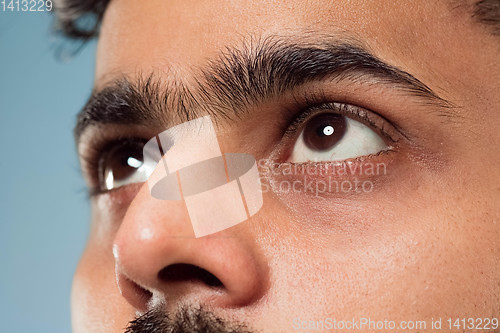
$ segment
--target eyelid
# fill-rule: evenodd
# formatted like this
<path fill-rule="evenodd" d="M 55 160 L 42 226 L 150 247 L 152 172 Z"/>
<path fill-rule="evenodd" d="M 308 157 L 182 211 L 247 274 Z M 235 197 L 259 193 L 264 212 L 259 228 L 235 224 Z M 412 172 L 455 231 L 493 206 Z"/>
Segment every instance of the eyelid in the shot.
<path fill-rule="evenodd" d="M 318 103 L 304 109 L 292 122 L 285 131 L 284 136 L 286 138 L 290 138 L 296 136 L 308 119 L 321 113 L 332 112 L 357 120 L 370 127 L 383 136 L 391 143 L 396 143 L 401 139 L 402 135 L 395 126 L 382 116 L 374 112 L 361 107 L 346 103 L 334 102 L 326 102 L 324 103 Z"/>

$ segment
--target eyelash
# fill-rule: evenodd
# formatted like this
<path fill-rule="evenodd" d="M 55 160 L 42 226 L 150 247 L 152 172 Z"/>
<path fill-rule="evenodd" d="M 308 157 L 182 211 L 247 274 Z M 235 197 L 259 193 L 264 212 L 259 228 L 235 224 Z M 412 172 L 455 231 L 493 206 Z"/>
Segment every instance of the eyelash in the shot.
<path fill-rule="evenodd" d="M 286 121 L 287 125 L 282 133 L 282 141 L 290 145 L 294 142 L 308 120 L 316 115 L 326 111 L 336 113 L 359 121 L 375 130 L 392 144 L 396 144 L 404 135 L 396 126 L 379 114 L 361 107 L 346 103 L 334 102 L 327 102 L 332 98 L 327 98 L 321 94 L 311 94 L 303 96 L 303 102 L 301 106 L 296 106 L 289 117 Z M 93 197 L 110 191 L 102 189 L 102 180 L 103 166 L 101 165 L 103 158 L 113 150 L 125 146 L 143 145 L 147 142 L 147 138 L 142 138 L 124 135 L 113 139 L 106 139 L 102 138 L 96 139 L 88 150 L 81 154 L 83 169 L 90 179 L 89 197 Z M 300 99 L 294 98 L 296 102 Z"/>
<path fill-rule="evenodd" d="M 359 101 L 351 101 L 331 95 L 325 91 L 324 87 L 316 87 L 316 88 L 293 92 L 291 96 L 295 104 L 285 110 L 287 115 L 282 133 L 283 138 L 289 141 L 300 134 L 301 127 L 310 118 L 322 112 L 326 111 L 348 117 L 358 121 L 370 127 L 386 139 L 388 144 L 395 145 L 402 139 L 410 140 L 401 128 L 391 121 L 376 111 L 360 106 Z"/>
<path fill-rule="evenodd" d="M 377 131 L 388 140 L 394 143 L 398 141 L 398 137 L 401 133 L 387 119 L 373 112 L 360 107 L 345 103 L 331 102 L 327 102 L 325 103 L 315 104 L 305 109 L 296 117 L 292 121 L 284 133 L 284 137 L 290 137 L 295 135 L 300 132 L 302 126 L 311 118 L 316 115 L 326 111 L 339 114 L 343 116 L 349 117 L 364 123 Z"/>

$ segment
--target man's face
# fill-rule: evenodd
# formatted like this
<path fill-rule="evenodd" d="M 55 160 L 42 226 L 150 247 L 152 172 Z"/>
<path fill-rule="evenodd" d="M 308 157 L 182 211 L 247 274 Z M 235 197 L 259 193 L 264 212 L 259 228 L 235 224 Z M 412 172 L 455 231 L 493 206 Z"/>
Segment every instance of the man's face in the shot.
<path fill-rule="evenodd" d="M 106 11 L 98 47 L 95 92 L 104 91 L 81 126 L 79 149 L 89 186 L 99 192 L 92 196 L 93 219 L 89 241 L 75 275 L 72 299 L 73 325 L 76 332 L 123 332 L 131 320 L 152 323 L 184 315 L 184 320 L 213 322 L 227 321 L 231 327 L 243 322 L 247 330 L 283 332 L 306 327 L 303 321 L 370 319 L 376 321 L 427 321 L 426 331 L 431 331 L 431 318 L 491 318 L 500 316 L 500 264 L 499 184 L 500 68 L 500 40 L 472 21 L 467 3 L 436 1 L 395 2 L 391 1 L 113 1 Z M 136 162 L 141 160 L 142 144 L 165 129 L 210 114 L 222 152 L 239 152 L 253 155 L 260 165 L 264 204 L 258 213 L 238 225 L 204 237 L 195 237 L 184 200 L 165 201 L 153 198 Z M 360 331 L 374 331 L 367 326 Z"/>

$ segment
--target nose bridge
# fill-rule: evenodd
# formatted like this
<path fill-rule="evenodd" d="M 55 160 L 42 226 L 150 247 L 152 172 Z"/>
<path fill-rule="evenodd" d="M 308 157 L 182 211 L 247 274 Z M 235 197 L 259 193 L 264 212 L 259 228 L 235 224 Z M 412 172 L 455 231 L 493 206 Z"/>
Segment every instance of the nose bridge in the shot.
<path fill-rule="evenodd" d="M 159 199 L 166 200 L 179 200 L 183 199 L 182 186 L 180 182 L 180 172 L 194 165 L 198 165 L 202 162 L 216 158 L 222 155 L 217 139 L 215 130 L 209 116 L 206 116 L 180 124 L 162 132 L 148 141 L 144 147 L 144 159 L 158 164 L 153 173 L 149 176 L 148 183 L 152 196 Z M 218 171 L 218 182 L 224 174 L 224 168 L 214 169 L 208 171 Z M 214 174 L 210 174 L 209 178 L 213 178 Z M 202 186 L 200 186 L 199 190 L 202 190 Z M 178 182 L 178 186 L 174 185 Z M 193 174 L 190 174 L 192 179 Z"/>
<path fill-rule="evenodd" d="M 252 155 L 239 153 L 223 154 L 220 149 L 215 130 L 209 116 L 205 116 L 179 125 L 165 131 L 153 138 L 145 145 L 144 156 L 151 156 L 159 160 L 157 167 L 148 179 L 149 188 L 152 196 L 159 199 L 170 200 L 184 200 L 189 214 L 196 237 L 202 237 L 228 228 L 246 220 L 260 209 L 263 203 L 259 176 L 256 162 Z"/>

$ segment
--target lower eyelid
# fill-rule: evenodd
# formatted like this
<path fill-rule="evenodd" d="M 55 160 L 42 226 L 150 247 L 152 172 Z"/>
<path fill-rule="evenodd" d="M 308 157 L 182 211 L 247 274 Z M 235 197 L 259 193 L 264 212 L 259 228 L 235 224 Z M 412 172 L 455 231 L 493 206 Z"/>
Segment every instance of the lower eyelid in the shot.
<path fill-rule="evenodd" d="M 259 171 L 263 180 L 269 184 L 274 192 L 279 195 L 279 185 L 284 183 L 289 184 L 299 181 L 302 185 L 312 182 L 312 184 L 328 182 L 351 182 L 355 181 L 364 182 L 368 181 L 374 184 L 385 184 L 389 182 L 391 171 L 399 155 L 395 149 L 391 148 L 375 154 L 361 157 L 344 161 L 330 162 L 312 162 L 296 163 L 286 162 L 282 163 L 269 161 L 275 164 L 266 168 L 259 166 Z M 327 191 L 321 194 L 327 195 L 342 195 L 347 193 L 336 193 Z M 305 190 L 294 194 L 312 194 Z M 342 168 L 346 168 L 346 174 L 339 172 Z M 366 171 L 370 169 L 375 171 Z M 291 195 L 294 193 L 286 193 Z"/>
<path fill-rule="evenodd" d="M 114 189 L 108 190 L 96 189 L 95 192 L 91 193 L 90 196 L 93 199 L 99 200 L 105 196 L 109 202 L 114 205 L 122 205 L 127 207 L 133 200 L 141 188 L 145 183 L 141 182 L 142 183 L 133 183 L 122 186 Z"/>
<path fill-rule="evenodd" d="M 388 148 L 375 154 L 366 155 L 348 159 L 340 161 L 320 161 L 316 162 L 312 161 L 304 162 L 280 162 L 272 161 L 274 167 L 279 168 L 293 166 L 301 167 L 314 166 L 326 167 L 337 166 L 337 167 L 351 163 L 363 163 L 377 158 L 396 153 L 398 150 L 392 146 L 388 146 Z"/>

